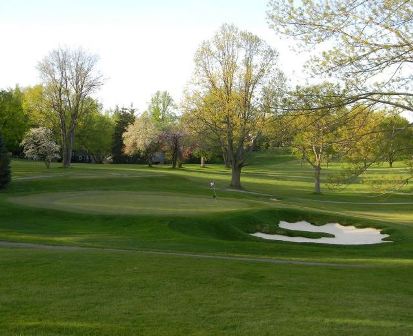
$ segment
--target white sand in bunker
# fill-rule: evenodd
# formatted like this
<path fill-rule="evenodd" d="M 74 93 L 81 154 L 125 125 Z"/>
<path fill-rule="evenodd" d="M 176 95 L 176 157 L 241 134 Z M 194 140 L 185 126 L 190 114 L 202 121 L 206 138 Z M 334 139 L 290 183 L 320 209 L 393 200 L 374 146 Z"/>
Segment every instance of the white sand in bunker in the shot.
<path fill-rule="evenodd" d="M 362 245 L 384 243 L 391 241 L 383 241 L 382 239 L 390 236 L 386 234 L 382 234 L 380 230 L 372 228 L 357 228 L 353 226 L 346 226 L 336 223 L 331 223 L 319 226 L 303 221 L 292 223 L 280 221 L 279 226 L 281 228 L 292 230 L 312 232 L 320 232 L 332 234 L 334 237 L 309 238 L 305 237 L 292 237 L 276 234 L 268 234 L 257 232 L 250 235 L 270 240 L 278 240 L 291 242 L 306 243 L 334 244 L 343 245 Z"/>

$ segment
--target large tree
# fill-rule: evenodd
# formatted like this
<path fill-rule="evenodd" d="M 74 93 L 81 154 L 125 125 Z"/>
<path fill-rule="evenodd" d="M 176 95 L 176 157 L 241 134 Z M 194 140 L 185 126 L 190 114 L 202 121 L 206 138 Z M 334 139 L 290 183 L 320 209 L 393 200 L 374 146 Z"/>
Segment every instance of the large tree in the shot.
<path fill-rule="evenodd" d="M 88 98 L 103 84 L 102 80 L 102 76 L 98 74 L 96 70 L 97 56 L 88 53 L 82 49 L 75 50 L 59 48 L 54 50 L 40 62 L 38 66 L 45 88 L 45 96 L 51 110 L 57 115 L 59 119 L 63 157 L 63 167 L 70 167 L 72 152 L 74 143 L 75 133 L 79 120 L 89 109 L 90 100 Z"/>
<path fill-rule="evenodd" d="M 242 168 L 247 164 L 246 155 L 253 147 L 254 142 L 260 133 L 261 124 L 264 119 L 266 111 L 262 107 L 262 94 L 265 88 L 274 78 L 278 78 L 279 74 L 275 67 L 277 58 L 277 52 L 257 36 L 249 32 L 240 31 L 236 26 L 224 24 L 212 39 L 203 42 L 195 56 L 195 71 L 192 95 L 196 102 L 192 111 L 203 124 L 213 131 L 223 143 L 232 172 L 231 184 L 232 188 L 241 188 L 240 176 Z"/>
<path fill-rule="evenodd" d="M 284 0 L 271 0 L 269 6 L 268 17 L 272 27 L 279 33 L 300 41 L 300 51 L 304 49 L 316 51 L 316 55 L 312 59 L 309 64 L 313 74 L 320 75 L 334 76 L 345 84 L 347 92 L 343 99 L 342 104 L 350 104 L 358 101 L 364 104 L 374 104 L 385 105 L 413 111 L 413 95 L 411 91 L 413 48 L 413 2 L 409 0 L 377 0 L 373 1 L 359 0 L 300 1 Z"/>

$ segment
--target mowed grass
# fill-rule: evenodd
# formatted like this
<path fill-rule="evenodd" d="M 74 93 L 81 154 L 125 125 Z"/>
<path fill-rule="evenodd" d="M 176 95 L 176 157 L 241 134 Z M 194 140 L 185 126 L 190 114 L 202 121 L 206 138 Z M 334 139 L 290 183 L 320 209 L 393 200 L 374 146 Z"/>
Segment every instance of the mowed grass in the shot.
<path fill-rule="evenodd" d="M 413 288 L 411 282 L 413 271 L 413 200 L 411 185 L 396 193 L 381 195 L 368 181 L 405 176 L 402 162 L 393 170 L 378 166 L 356 184 L 341 190 L 326 189 L 321 196 L 312 194 L 312 171 L 287 154 L 258 153 L 255 160 L 256 164 L 246 168 L 243 177 L 244 192 L 228 190 L 229 171 L 216 164 L 203 169 L 193 164 L 179 170 L 162 167 L 149 168 L 137 165 L 76 165 L 67 171 L 56 166 L 47 171 L 40 162 L 13 161 L 13 182 L 7 191 L 0 193 L 0 240 L 44 244 L 96 247 L 92 250 L 44 250 L 0 247 L 0 335 L 350 335 L 412 335 Z M 257 230 L 273 232 L 279 220 L 292 221 L 302 219 L 319 224 L 333 221 L 362 227 L 369 226 L 382 228 L 394 243 L 371 246 L 329 246 L 262 241 L 247 234 Z M 215 259 L 214 255 L 315 262 L 333 262 L 343 266 L 316 266 Z M 155 251 L 206 254 L 213 258 L 142 253 L 146 251 Z M 214 201 L 209 185 L 210 180 L 216 181 L 218 198 Z M 339 166 L 332 164 L 330 172 L 338 171 Z"/>
<path fill-rule="evenodd" d="M 109 191 L 102 192 L 96 191 L 85 191 L 79 192 L 42 193 L 12 198 L 8 200 L 21 205 L 52 209 L 64 210 L 85 213 L 110 214 L 157 214 L 161 215 L 194 214 L 232 211 L 251 208 L 259 206 L 259 202 L 245 200 L 221 198 L 219 200 L 215 198 L 204 196 L 173 193 L 151 192 Z"/>

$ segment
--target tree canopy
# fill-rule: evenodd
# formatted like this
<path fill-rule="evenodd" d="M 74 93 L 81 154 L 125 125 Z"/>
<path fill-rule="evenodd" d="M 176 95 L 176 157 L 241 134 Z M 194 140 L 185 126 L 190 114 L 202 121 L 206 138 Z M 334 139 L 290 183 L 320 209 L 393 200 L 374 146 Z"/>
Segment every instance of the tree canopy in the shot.
<path fill-rule="evenodd" d="M 408 0 L 379 0 L 373 1 L 357 0 L 305 1 L 271 0 L 269 4 L 268 18 L 272 28 L 277 32 L 301 42 L 300 49 L 321 50 L 310 62 L 309 66 L 313 73 L 335 77 L 345 84 L 347 92 L 342 104 L 348 104 L 358 101 L 362 101 L 366 104 L 380 104 L 413 111 L 413 96 L 411 92 L 413 48 L 413 2 Z"/>
<path fill-rule="evenodd" d="M 24 134 L 28 128 L 28 118 L 23 109 L 22 104 L 23 93 L 17 86 L 15 89 L 3 90 L 0 91 L 0 132 L 2 133 L 5 146 L 12 152 L 18 152 L 20 142 Z"/>

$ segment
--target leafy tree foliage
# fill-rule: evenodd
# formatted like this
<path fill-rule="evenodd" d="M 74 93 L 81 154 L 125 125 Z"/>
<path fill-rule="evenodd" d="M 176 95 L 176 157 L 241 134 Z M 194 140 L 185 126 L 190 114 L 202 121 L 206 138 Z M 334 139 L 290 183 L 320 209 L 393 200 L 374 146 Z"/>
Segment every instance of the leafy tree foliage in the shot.
<path fill-rule="evenodd" d="M 2 135 L 0 133 L 0 189 L 3 189 L 10 183 L 11 179 L 10 158 L 8 151 L 3 141 Z"/>
<path fill-rule="evenodd" d="M 389 167 L 393 167 L 393 164 L 396 160 L 405 159 L 413 153 L 413 131 L 410 127 L 409 121 L 397 114 L 387 114 L 380 124 L 380 150 L 382 161 L 388 161 Z"/>
<path fill-rule="evenodd" d="M 136 119 L 134 123 L 129 125 L 123 135 L 124 147 L 124 152 L 127 154 L 132 155 L 140 153 L 144 156 L 149 166 L 152 166 L 153 158 L 155 153 L 160 150 L 161 142 L 160 136 L 161 132 L 151 117 L 145 112 L 143 115 Z"/>
<path fill-rule="evenodd" d="M 46 127 L 50 129 L 55 133 L 58 134 L 59 130 L 59 122 L 58 117 L 51 109 L 48 104 L 45 94 L 45 90 L 43 86 L 39 84 L 31 87 L 24 88 L 23 93 L 22 105 L 24 112 L 28 119 L 29 126 L 32 128 L 39 127 Z"/>
<path fill-rule="evenodd" d="M 17 87 L 14 89 L 0 91 L 0 131 L 2 134 L 5 145 L 11 152 L 19 152 L 19 145 L 24 135 L 28 128 L 28 119 L 22 107 L 22 91 Z"/>
<path fill-rule="evenodd" d="M 132 106 L 129 108 L 124 107 L 120 108 L 116 107 L 113 115 L 113 119 L 115 124 L 112 139 L 112 144 L 111 148 L 112 158 L 113 163 L 126 163 L 131 161 L 130 157 L 125 154 L 124 149 L 124 142 L 123 135 L 126 131 L 129 125 L 133 124 L 135 120 L 136 116 L 135 115 L 136 111 Z"/>
<path fill-rule="evenodd" d="M 21 143 L 25 157 L 34 160 L 40 160 L 44 161 L 47 168 L 51 168 L 50 167 L 51 162 L 55 159 L 59 159 L 60 148 L 54 140 L 53 134 L 51 130 L 44 127 L 40 127 L 36 128 L 33 128 L 28 131 Z"/>
<path fill-rule="evenodd" d="M 106 158 L 110 156 L 112 147 L 112 138 L 114 134 L 114 122 L 110 115 L 101 113 L 101 107 L 96 101 L 93 109 L 80 120 L 77 133 L 77 138 L 75 146 L 76 148 L 86 152 L 92 157 L 95 163 L 102 163 Z"/>
<path fill-rule="evenodd" d="M 335 149 L 340 154 L 340 159 L 348 163 L 353 166 L 351 170 L 357 172 L 364 172 L 370 166 L 380 160 L 381 156 L 380 144 L 382 143 L 382 135 L 380 129 L 380 125 L 384 117 L 384 113 L 373 110 L 370 106 L 360 105 L 350 110 L 347 115 L 347 120 L 339 132 L 338 136 L 341 141 L 335 143 Z"/>
<path fill-rule="evenodd" d="M 210 160 L 215 157 L 221 157 L 226 167 L 230 168 L 229 162 L 227 160 L 227 151 L 222 133 L 216 131 L 216 128 L 211 127 L 198 118 L 197 115 L 201 112 L 195 111 L 203 104 L 201 103 L 196 107 L 196 101 L 194 101 L 194 97 L 191 97 L 184 101 L 184 112 L 180 120 L 186 134 L 189 145 L 192 149 L 192 155 L 201 159 L 201 167 L 205 167 L 205 162 Z"/>
<path fill-rule="evenodd" d="M 175 121 L 177 117 L 176 114 L 176 106 L 172 97 L 167 91 L 157 91 L 152 97 L 150 103 L 148 107 L 148 113 L 155 123 L 156 123 L 162 128 Z"/>

